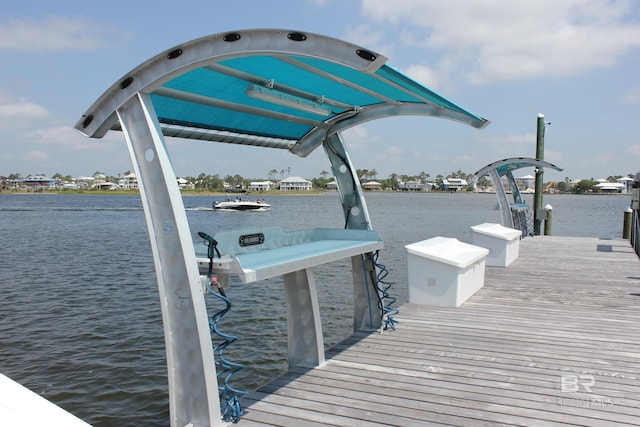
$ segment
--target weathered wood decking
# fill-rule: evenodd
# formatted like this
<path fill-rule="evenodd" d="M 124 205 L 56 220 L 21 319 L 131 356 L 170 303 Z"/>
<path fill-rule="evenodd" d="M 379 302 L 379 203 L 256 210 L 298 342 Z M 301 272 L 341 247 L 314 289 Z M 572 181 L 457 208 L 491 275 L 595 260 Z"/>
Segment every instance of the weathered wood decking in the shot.
<path fill-rule="evenodd" d="M 406 304 L 400 307 L 398 330 L 377 334 L 356 334 L 328 351 L 326 366 L 309 371 L 299 368 L 271 382 L 243 399 L 245 414 L 238 425 L 318 426 L 337 425 L 346 426 L 387 425 L 402 426 L 435 425 L 477 426 L 502 424 L 521 425 L 567 425 L 604 426 L 638 425 L 640 421 L 640 262 L 627 241 L 590 238 L 537 237 L 521 240 L 519 259 L 506 268 L 486 267 L 485 287 L 459 308 L 443 308 Z"/>

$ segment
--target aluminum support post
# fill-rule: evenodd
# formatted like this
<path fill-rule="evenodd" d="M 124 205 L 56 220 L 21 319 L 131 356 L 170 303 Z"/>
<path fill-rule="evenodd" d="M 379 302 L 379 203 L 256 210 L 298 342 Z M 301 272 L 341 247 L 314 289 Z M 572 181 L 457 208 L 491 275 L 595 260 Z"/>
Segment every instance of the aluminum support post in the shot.
<path fill-rule="evenodd" d="M 332 134 L 323 143 L 323 147 L 328 157 L 337 185 L 342 204 L 345 217 L 345 229 L 372 229 L 368 211 L 366 203 L 358 177 L 347 152 L 346 148 L 338 134 Z"/>
<path fill-rule="evenodd" d="M 297 366 L 316 367 L 325 363 L 323 335 L 317 294 L 312 269 L 308 268 L 283 275 L 283 280 L 285 289 L 287 308 L 288 336 L 288 360 L 290 369 Z"/>
<path fill-rule="evenodd" d="M 372 229 L 372 225 L 360 182 L 341 137 L 336 132 L 323 141 L 323 147 L 328 157 L 338 188 L 344 212 L 346 229 Z M 381 327 L 382 311 L 378 305 L 380 298 L 374 284 L 376 268 L 373 262 L 372 254 L 352 257 L 354 308 L 354 331 L 363 330 L 374 330 Z"/>
<path fill-rule="evenodd" d="M 492 169 L 489 173 L 491 179 L 497 196 L 501 217 L 501 221 L 503 226 L 510 228 L 514 228 L 514 223 L 511 210 L 511 206 L 507 197 L 506 191 L 502 183 L 502 181 L 496 169 Z"/>
<path fill-rule="evenodd" d="M 182 199 L 156 114 L 149 96 L 139 93 L 116 111 L 124 133 L 138 181 L 149 234 L 158 283 L 166 344 L 169 390 L 169 407 L 172 426 L 222 426 L 220 407 L 214 359 L 207 313 L 190 231 Z"/>

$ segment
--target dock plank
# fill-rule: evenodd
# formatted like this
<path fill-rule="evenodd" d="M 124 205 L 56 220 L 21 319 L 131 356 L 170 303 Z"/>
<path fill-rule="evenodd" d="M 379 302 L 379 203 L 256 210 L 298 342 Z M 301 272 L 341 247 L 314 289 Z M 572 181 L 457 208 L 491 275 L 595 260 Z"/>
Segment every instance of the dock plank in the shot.
<path fill-rule="evenodd" d="M 520 241 L 520 257 L 508 267 L 486 267 L 484 287 L 460 307 L 452 308 L 407 304 L 401 306 L 396 330 L 382 333 L 356 333 L 327 351 L 327 364 L 312 370 L 297 368 L 270 382 L 242 399 L 246 413 L 237 425 L 355 426 L 380 425 L 408 426 L 421 425 L 552 425 L 614 426 L 637 425 L 640 417 L 640 262 L 627 241 L 620 239 L 577 238 L 540 236 Z"/>

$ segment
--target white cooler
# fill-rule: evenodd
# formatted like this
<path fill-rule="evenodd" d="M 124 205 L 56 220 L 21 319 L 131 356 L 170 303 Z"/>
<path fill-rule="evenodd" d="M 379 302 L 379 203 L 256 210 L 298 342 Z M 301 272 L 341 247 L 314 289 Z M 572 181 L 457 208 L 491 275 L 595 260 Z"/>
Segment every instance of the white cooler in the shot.
<path fill-rule="evenodd" d="M 485 263 L 490 266 L 500 266 L 505 267 L 511 264 L 519 255 L 519 244 L 522 231 L 518 230 L 502 226 L 503 225 L 492 223 L 485 223 L 471 227 L 472 233 L 472 244 L 489 249 L 489 254 Z"/>
<path fill-rule="evenodd" d="M 406 245 L 408 271 L 409 303 L 427 304 L 439 306 L 458 307 L 476 292 L 484 285 L 485 258 L 490 253 L 488 249 L 461 242 L 455 238 L 435 237 L 430 239 Z"/>

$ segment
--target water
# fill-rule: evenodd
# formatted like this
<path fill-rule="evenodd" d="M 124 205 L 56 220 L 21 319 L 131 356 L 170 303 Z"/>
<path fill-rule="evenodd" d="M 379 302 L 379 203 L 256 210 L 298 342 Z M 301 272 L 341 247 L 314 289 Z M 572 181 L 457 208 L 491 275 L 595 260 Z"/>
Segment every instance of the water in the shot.
<path fill-rule="evenodd" d="M 139 196 L 45 195 L 0 195 L 0 291 L 0 371 L 95 426 L 168 425 L 168 400 L 164 341 L 159 302 L 144 214 Z M 367 201 L 374 227 L 381 233 L 386 243 L 379 260 L 389 268 L 388 280 L 395 283 L 392 292 L 400 304 L 406 300 L 406 244 L 436 236 L 454 237 L 470 243 L 470 226 L 486 222 L 500 222 L 494 194 L 423 194 L 367 193 Z M 244 285 L 233 282 L 227 293 L 235 304 L 224 320 L 222 330 L 238 335 L 238 341 L 227 355 L 248 365 L 235 384 L 250 390 L 286 370 L 286 315 L 280 279 Z M 215 197 L 187 196 L 183 198 L 195 242 L 198 230 L 212 235 L 222 230 L 278 224 L 289 230 L 318 227 L 342 228 L 344 222 L 337 194 L 321 195 L 272 197 L 268 201 L 272 206 L 271 212 L 219 212 L 209 209 Z M 624 210 L 630 205 L 629 195 L 604 196 L 545 195 L 544 203 L 553 205 L 553 235 L 620 238 Z M 325 340 L 329 346 L 351 333 L 351 262 L 342 261 L 315 268 Z M 214 310 L 215 300 L 207 302 Z"/>

